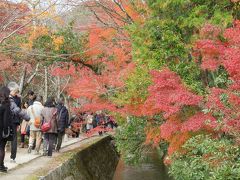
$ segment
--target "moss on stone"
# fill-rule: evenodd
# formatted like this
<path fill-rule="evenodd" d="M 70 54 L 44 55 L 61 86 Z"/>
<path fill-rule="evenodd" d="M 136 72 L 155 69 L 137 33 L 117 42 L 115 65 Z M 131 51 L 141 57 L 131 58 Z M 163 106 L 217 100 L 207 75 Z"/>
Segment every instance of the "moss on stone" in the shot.
<path fill-rule="evenodd" d="M 94 139 L 90 142 L 86 142 L 79 147 L 60 154 L 52 159 L 44 168 L 39 169 L 31 174 L 26 180 L 35 180 L 41 177 L 46 177 L 43 179 L 52 179 L 53 175 L 56 179 L 60 180 L 62 178 L 74 178 L 77 176 L 81 179 L 90 179 L 94 176 L 100 176 L 99 172 L 107 173 L 108 172 L 101 167 L 104 162 L 105 168 L 112 172 L 109 174 L 113 174 L 115 170 L 118 161 L 118 157 L 117 153 L 114 148 L 111 144 L 111 138 L 107 136 L 103 137 L 99 137 Z M 105 163 L 106 160 L 109 160 L 110 162 Z M 57 177 L 55 176 L 60 176 L 60 179 Z M 110 152 L 106 154 L 106 151 Z M 105 175 L 108 176 L 110 175 Z"/>

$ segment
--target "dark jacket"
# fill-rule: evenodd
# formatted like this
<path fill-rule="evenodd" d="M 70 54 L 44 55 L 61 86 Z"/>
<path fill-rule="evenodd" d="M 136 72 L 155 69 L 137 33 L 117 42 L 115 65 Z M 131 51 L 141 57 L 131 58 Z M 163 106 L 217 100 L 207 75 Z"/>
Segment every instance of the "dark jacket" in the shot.
<path fill-rule="evenodd" d="M 58 126 L 57 121 L 57 109 L 54 107 L 44 107 L 41 114 L 41 118 L 43 122 L 43 123 L 47 123 L 49 122 L 51 123 L 51 127 L 49 131 L 45 132 L 48 133 L 57 133 Z"/>
<path fill-rule="evenodd" d="M 67 108 L 63 105 L 59 105 L 61 104 L 57 105 L 57 115 L 58 127 L 58 131 L 60 132 L 64 132 L 67 127 L 68 127 L 69 121 L 69 114 Z"/>
<path fill-rule="evenodd" d="M 15 96 L 13 97 L 14 101 L 19 108 L 21 108 L 21 98 L 17 96 Z"/>
<path fill-rule="evenodd" d="M 2 136 L 4 130 L 4 134 L 7 134 L 8 130 L 8 127 L 12 127 L 12 116 L 10 108 L 10 104 L 6 103 L 7 104 L 0 104 L 0 141 L 3 137 Z"/>
<path fill-rule="evenodd" d="M 27 121 L 31 120 L 30 119 L 30 118 L 27 114 L 27 113 L 23 111 L 19 108 L 15 102 L 13 97 L 8 98 L 10 99 L 10 107 L 12 115 L 12 121 L 15 125 L 16 124 L 20 125 L 20 122 L 21 118 L 26 120 Z"/>
<path fill-rule="evenodd" d="M 34 100 L 29 99 L 28 102 L 28 106 L 29 106 L 33 105 L 34 101 Z"/>

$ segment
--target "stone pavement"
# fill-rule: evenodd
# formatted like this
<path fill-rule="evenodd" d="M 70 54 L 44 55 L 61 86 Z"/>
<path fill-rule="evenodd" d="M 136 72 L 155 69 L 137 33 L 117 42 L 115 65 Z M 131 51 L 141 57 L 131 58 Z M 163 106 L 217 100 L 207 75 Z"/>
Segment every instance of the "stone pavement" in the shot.
<path fill-rule="evenodd" d="M 16 163 L 14 163 L 10 162 L 10 152 L 6 152 L 5 157 L 5 158 L 4 162 L 6 167 L 8 167 L 8 172 L 10 169 L 10 171 L 26 163 L 28 163 L 37 158 L 43 156 L 41 155 L 34 155 L 34 149 L 30 155 L 27 151 L 27 148 L 18 148 L 17 152 Z M 78 142 L 83 141 L 81 140 L 88 138 L 85 136 L 81 136 L 78 138 L 69 138 L 65 137 L 62 144 L 62 147 L 66 147 Z"/>
<path fill-rule="evenodd" d="M 13 168 L 12 163 L 9 163 L 9 156 L 8 158 L 8 162 L 5 163 L 12 166 L 8 172 L 9 173 L 0 173 L 0 180 L 26 180 L 41 179 L 43 174 L 42 173 L 46 174 L 53 169 L 58 166 L 60 161 L 58 161 L 65 158 L 63 157 L 67 157 L 65 153 L 67 153 L 78 148 L 84 147 L 87 145 L 100 138 L 102 138 L 105 136 L 100 136 L 96 134 L 95 134 L 90 137 L 87 137 L 83 135 L 79 138 L 70 138 L 66 140 L 65 141 L 63 147 L 61 148 L 59 153 L 53 153 L 52 159 L 47 156 L 35 156 L 27 153 L 27 149 L 21 149 L 17 157 L 17 163 L 16 163 Z M 47 171 L 45 170 L 48 169 Z"/>

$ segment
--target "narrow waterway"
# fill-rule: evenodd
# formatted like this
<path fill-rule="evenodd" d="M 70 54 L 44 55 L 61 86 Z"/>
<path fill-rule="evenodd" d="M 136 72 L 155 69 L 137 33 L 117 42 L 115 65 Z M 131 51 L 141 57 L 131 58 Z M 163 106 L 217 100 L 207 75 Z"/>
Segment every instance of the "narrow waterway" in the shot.
<path fill-rule="evenodd" d="M 171 180 L 167 173 L 167 170 L 162 161 L 159 157 L 157 153 L 158 152 L 154 152 L 149 155 L 150 156 L 146 162 L 138 166 L 139 167 L 129 166 L 125 165 L 123 161 L 121 160 L 120 160 L 115 173 L 113 180 Z"/>

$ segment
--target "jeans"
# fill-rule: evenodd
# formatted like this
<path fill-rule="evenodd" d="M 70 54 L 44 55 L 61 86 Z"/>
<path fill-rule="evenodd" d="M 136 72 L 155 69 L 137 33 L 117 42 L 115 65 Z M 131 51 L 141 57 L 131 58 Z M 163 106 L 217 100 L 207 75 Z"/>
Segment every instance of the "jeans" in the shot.
<path fill-rule="evenodd" d="M 14 160 L 15 160 L 17 152 L 17 129 L 18 125 L 17 124 L 13 124 L 13 140 L 11 142 L 11 154 L 10 158 Z"/>
<path fill-rule="evenodd" d="M 2 139 L 1 141 L 0 139 L 0 166 L 4 166 L 5 151 L 5 148 L 7 141 L 6 139 Z"/>
<path fill-rule="evenodd" d="M 65 132 L 58 132 L 57 139 L 57 141 L 56 150 L 59 151 L 61 147 L 63 138 L 65 134 Z"/>
<path fill-rule="evenodd" d="M 48 156 L 52 156 L 52 153 L 54 145 L 53 145 L 55 141 L 56 137 L 56 134 L 54 133 L 45 133 L 44 136 L 44 141 L 43 146 L 44 154 L 46 151 Z"/>

